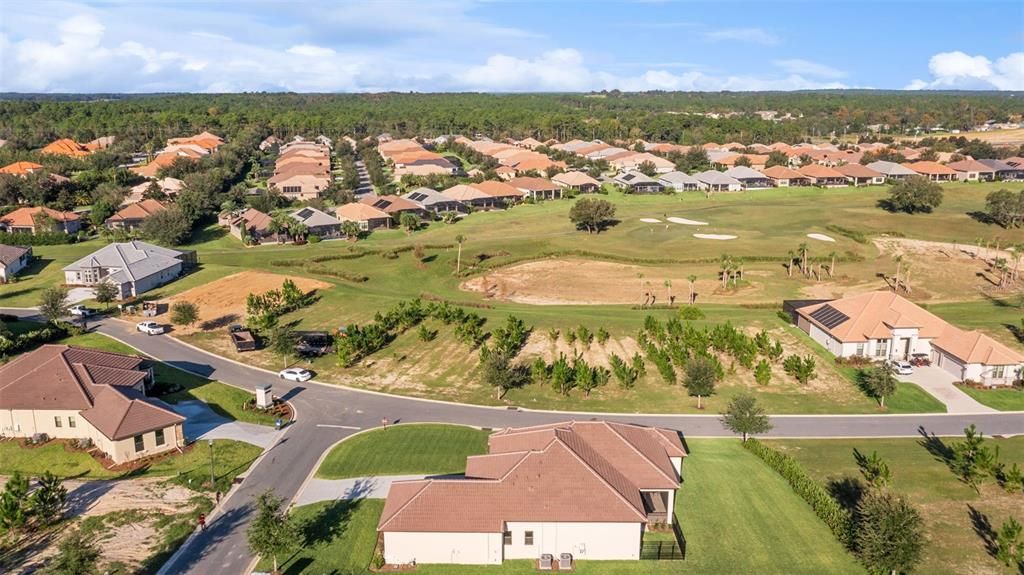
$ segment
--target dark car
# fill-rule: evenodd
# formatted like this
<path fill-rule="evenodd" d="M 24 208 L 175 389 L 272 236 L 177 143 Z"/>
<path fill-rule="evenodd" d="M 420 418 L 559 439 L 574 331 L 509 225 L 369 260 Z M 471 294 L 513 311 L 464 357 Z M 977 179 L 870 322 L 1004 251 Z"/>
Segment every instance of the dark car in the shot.
<path fill-rule="evenodd" d="M 915 353 L 910 356 L 910 363 L 914 366 L 927 366 L 931 365 L 931 361 L 929 355 L 925 353 Z"/>

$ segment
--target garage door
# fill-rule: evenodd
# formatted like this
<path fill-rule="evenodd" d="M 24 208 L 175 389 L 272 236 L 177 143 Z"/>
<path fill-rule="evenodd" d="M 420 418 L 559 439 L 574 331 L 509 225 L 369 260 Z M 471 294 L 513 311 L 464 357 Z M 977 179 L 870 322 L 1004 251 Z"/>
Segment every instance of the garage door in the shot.
<path fill-rule="evenodd" d="M 955 377 L 959 379 L 963 377 L 963 370 L 961 364 L 950 356 L 940 351 L 938 353 L 938 365 Z"/>

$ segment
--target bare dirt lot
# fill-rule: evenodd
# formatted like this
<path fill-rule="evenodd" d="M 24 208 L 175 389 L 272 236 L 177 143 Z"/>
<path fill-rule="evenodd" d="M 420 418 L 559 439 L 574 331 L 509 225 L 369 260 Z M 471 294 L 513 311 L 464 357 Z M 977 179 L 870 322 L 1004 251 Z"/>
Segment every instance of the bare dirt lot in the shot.
<path fill-rule="evenodd" d="M 466 281 L 461 286 L 464 290 L 484 293 L 489 298 L 534 305 L 584 305 L 641 304 L 646 294 L 652 294 L 658 303 L 669 303 L 669 289 L 664 282 L 670 279 L 676 303 L 685 303 L 689 292 L 687 275 L 692 271 L 682 266 L 669 267 L 641 266 L 611 262 L 570 258 L 533 261 L 500 269 Z M 753 274 L 748 274 L 748 285 L 737 290 L 731 288 L 727 294 L 716 293 L 720 286 L 719 281 L 707 277 L 706 269 L 694 284 L 700 302 L 735 302 L 738 295 L 746 302 L 771 301 Z"/>
<path fill-rule="evenodd" d="M 202 329 L 214 329 L 225 328 L 230 324 L 239 322 L 244 319 L 246 311 L 245 307 L 247 295 L 251 293 L 263 293 L 273 289 L 280 289 L 285 279 L 291 279 L 301 291 L 307 292 L 332 287 L 327 283 L 309 278 L 254 271 L 243 271 L 188 290 L 173 297 L 167 303 L 172 304 L 177 301 L 189 301 L 199 306 L 199 321 L 191 328 L 180 327 L 175 330 L 185 333 Z"/>

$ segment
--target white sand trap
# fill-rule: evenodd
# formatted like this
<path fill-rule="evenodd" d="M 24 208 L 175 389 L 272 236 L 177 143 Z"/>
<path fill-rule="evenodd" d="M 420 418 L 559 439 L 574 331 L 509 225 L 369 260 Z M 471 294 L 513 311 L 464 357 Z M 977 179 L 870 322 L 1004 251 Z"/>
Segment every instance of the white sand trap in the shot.
<path fill-rule="evenodd" d="M 737 238 L 738 236 L 733 235 L 719 234 L 693 234 L 693 236 L 700 239 L 719 240 L 732 240 Z"/>
<path fill-rule="evenodd" d="M 811 233 L 806 236 L 810 238 L 821 241 L 831 242 L 835 242 L 835 239 L 829 236 L 823 234 L 817 233 Z"/>
<path fill-rule="evenodd" d="M 707 222 L 692 220 L 684 218 L 674 217 L 668 217 L 667 220 L 674 223 L 678 224 L 696 226 L 704 226 L 709 224 Z"/>
<path fill-rule="evenodd" d="M 662 222 L 658 219 L 654 218 L 641 218 L 640 221 L 646 223 L 660 223 Z"/>

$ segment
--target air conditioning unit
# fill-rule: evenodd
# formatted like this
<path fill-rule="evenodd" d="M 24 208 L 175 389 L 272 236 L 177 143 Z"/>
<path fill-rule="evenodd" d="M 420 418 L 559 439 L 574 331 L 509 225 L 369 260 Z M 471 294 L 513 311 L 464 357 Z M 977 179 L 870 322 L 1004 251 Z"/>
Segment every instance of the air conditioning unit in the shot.
<path fill-rule="evenodd" d="M 561 553 L 559 557 L 559 562 L 558 566 L 560 571 L 565 570 L 571 570 L 572 566 L 572 554 L 568 553 Z"/>
<path fill-rule="evenodd" d="M 553 554 L 542 554 L 538 566 L 539 570 L 549 571 L 552 569 L 553 561 Z"/>

